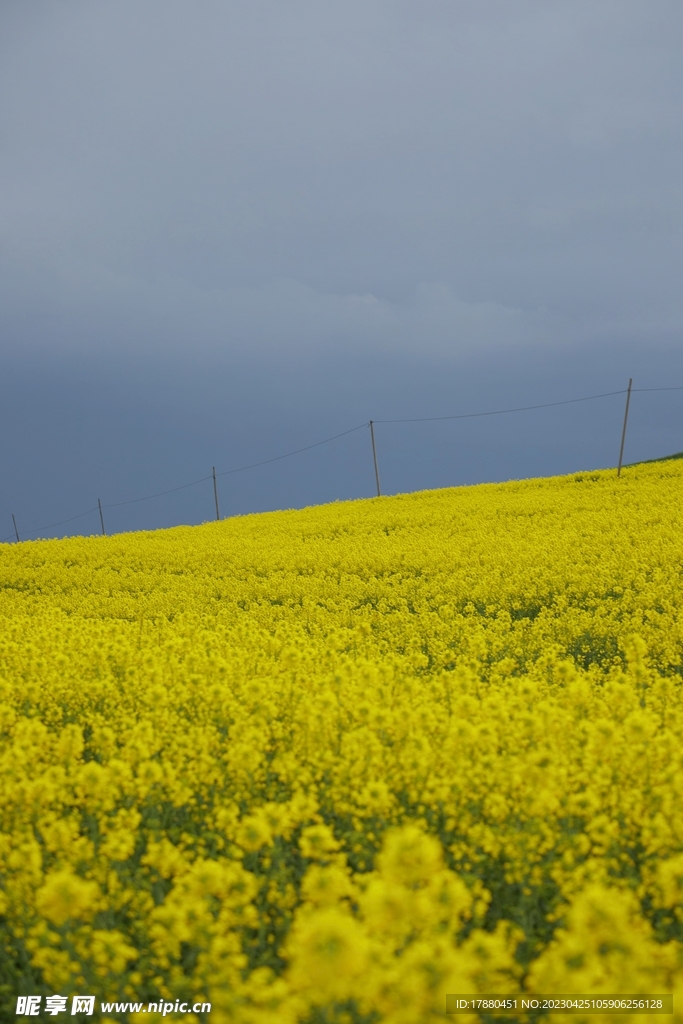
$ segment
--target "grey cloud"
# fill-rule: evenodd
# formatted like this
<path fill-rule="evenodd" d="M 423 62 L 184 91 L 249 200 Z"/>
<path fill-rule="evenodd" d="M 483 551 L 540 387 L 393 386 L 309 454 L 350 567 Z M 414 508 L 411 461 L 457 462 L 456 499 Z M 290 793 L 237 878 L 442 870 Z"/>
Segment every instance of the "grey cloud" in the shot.
<path fill-rule="evenodd" d="M 268 335 L 274 345 L 290 339 L 339 315 L 338 344 L 367 330 L 366 342 L 385 344 L 385 325 L 394 325 L 399 345 L 413 322 L 422 341 L 442 324 L 473 346 L 510 326 L 509 342 L 533 341 L 539 317 L 558 339 L 637 322 L 669 329 L 683 318 L 677 268 L 681 238 L 680 35 L 683 13 L 676 3 L 603 2 L 443 3 L 195 3 L 89 3 L 71 0 L 52 6 L 23 1 L 4 6 L 1 60 L 4 198 L 0 202 L 5 304 L 67 302 L 74 312 L 109 301 L 154 318 L 169 289 L 205 321 L 217 315 L 217 333 Z M 300 315 L 300 330 L 278 325 Z M 254 325 L 245 322 L 252 296 Z"/>
<path fill-rule="evenodd" d="M 4 0 L 0 9 L 0 431 L 5 438 L 0 524 L 14 511 L 36 526 L 91 506 L 94 492 L 114 500 L 201 476 L 207 465 L 257 461 L 376 416 L 419 416 L 528 404 L 621 388 L 632 374 L 643 387 L 679 382 L 681 376 L 683 192 L 681 6 L 678 0 L 476 0 L 290 0 L 144 0 Z M 618 431 L 621 398 L 527 419 L 382 431 L 380 439 L 388 490 L 609 465 Z M 338 451 L 235 480 L 225 500 L 234 512 L 372 492 L 366 437 L 354 434 Z M 650 457 L 683 447 L 679 406 L 673 393 L 666 398 L 639 396 L 633 410 L 632 456 Z M 119 521 L 119 528 L 197 519 L 205 513 L 180 494 L 175 505 Z"/>

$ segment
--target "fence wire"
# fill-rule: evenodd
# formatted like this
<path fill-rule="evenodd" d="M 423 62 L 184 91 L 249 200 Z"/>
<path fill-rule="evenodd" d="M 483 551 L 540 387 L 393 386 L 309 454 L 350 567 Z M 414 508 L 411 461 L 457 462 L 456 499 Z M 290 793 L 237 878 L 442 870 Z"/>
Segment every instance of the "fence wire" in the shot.
<path fill-rule="evenodd" d="M 592 401 L 627 394 L 628 387 L 614 391 L 593 395 L 520 407 L 515 407 L 479 412 L 454 414 L 439 416 L 395 418 L 367 421 L 336 434 L 313 443 L 267 459 L 230 469 L 217 471 L 216 476 L 226 476 L 244 472 L 283 460 L 327 444 L 358 431 L 368 426 L 369 422 L 385 424 L 405 424 L 469 419 L 512 414 Z M 158 492 L 131 499 L 103 504 L 100 507 L 105 510 L 143 502 L 187 489 L 212 480 L 213 473 L 189 482 Z M 22 535 L 32 537 L 100 511 L 98 504 L 94 507 L 63 520 L 27 531 L 22 530 Z M 671 391 L 683 391 L 683 386 L 667 386 L 654 388 L 631 388 L 631 394 Z M 12 533 L 0 540 L 4 543 L 16 539 L 16 535 Z"/>

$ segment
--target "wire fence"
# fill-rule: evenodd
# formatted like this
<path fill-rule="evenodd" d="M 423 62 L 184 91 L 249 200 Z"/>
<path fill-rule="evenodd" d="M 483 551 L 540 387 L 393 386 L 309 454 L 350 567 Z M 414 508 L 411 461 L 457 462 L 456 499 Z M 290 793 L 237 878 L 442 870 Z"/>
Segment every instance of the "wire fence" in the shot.
<path fill-rule="evenodd" d="M 122 501 L 103 503 L 98 499 L 96 505 L 71 517 L 31 530 L 22 531 L 21 538 L 34 538 L 39 535 L 99 512 L 102 534 L 105 533 L 103 512 L 109 509 L 140 503 L 188 489 L 213 480 L 216 503 L 216 518 L 220 519 L 216 478 L 236 474 L 278 462 L 328 444 L 363 429 L 370 429 L 377 493 L 381 495 L 378 459 L 374 430 L 374 424 L 407 424 L 481 418 L 526 412 L 599 400 L 621 395 L 627 396 L 623 425 L 618 470 L 620 475 L 627 426 L 630 395 L 637 393 L 683 391 L 683 386 L 672 386 L 652 388 L 633 388 L 631 380 L 627 388 L 583 397 L 537 404 L 476 412 L 424 417 L 411 417 L 370 420 L 305 446 L 266 459 L 229 469 L 217 470 L 213 467 L 211 473 L 186 483 L 161 491 Z M 19 529 L 14 515 L 12 514 L 14 532 L 0 539 L 0 542 L 20 541 Z"/>

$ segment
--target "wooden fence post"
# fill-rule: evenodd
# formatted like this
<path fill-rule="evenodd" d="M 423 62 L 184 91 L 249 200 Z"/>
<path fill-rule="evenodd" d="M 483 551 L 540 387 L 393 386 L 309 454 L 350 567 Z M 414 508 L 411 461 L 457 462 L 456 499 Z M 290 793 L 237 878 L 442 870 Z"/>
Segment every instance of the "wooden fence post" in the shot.
<path fill-rule="evenodd" d="M 371 419 L 369 423 L 371 435 L 373 458 L 377 492 L 377 497 L 381 496 L 380 481 L 378 467 L 373 421 Z"/>
<path fill-rule="evenodd" d="M 624 447 L 627 427 L 632 384 L 632 378 L 630 378 L 628 386 L 623 426 L 621 440 L 618 468 L 618 477 L 620 477 L 622 467 Z"/>

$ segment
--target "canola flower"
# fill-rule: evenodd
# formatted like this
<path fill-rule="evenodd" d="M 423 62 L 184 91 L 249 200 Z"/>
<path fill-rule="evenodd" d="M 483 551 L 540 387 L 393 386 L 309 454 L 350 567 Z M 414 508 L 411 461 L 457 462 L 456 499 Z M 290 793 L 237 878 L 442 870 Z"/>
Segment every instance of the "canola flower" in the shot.
<path fill-rule="evenodd" d="M 18 993 L 93 993 L 101 1000 L 211 1002 L 211 1014 L 185 1014 L 184 1021 L 248 1024 L 428 1024 L 444 1020 L 447 993 L 674 993 L 675 1020 L 683 1022 L 683 594 L 683 463 L 673 461 L 609 472 L 438 491 L 239 518 L 194 528 L 2 546 L 0 557 L 0 1018 L 13 1020 Z M 150 1012 L 106 1018 L 154 1021 Z"/>

